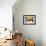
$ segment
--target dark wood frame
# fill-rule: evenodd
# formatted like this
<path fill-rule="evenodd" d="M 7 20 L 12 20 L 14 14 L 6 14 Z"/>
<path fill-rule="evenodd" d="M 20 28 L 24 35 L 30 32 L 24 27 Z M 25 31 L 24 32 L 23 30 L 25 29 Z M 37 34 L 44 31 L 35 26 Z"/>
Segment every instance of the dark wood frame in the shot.
<path fill-rule="evenodd" d="M 36 23 L 36 15 L 23 15 L 23 24 L 26 25 L 35 25 Z M 27 23 L 24 22 L 24 17 L 26 16 L 34 16 L 35 18 L 35 22 L 31 24 Z"/>

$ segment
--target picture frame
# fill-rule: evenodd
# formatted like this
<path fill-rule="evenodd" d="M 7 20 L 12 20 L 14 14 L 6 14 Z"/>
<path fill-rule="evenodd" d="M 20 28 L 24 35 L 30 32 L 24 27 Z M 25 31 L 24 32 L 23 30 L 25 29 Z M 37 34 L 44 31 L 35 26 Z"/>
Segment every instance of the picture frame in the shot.
<path fill-rule="evenodd" d="M 23 18 L 23 24 L 26 25 L 35 25 L 36 23 L 36 15 L 24 15 Z"/>

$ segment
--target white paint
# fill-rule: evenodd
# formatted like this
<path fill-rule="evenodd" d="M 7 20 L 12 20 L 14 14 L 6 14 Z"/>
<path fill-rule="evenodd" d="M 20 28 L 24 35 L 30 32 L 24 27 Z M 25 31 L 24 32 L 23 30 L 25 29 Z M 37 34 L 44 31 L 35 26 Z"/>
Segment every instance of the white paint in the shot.
<path fill-rule="evenodd" d="M 41 4 L 42 2 L 41 8 L 42 6 L 41 11 L 42 14 L 41 15 L 41 34 L 42 42 L 42 46 L 46 46 L 46 0 L 42 0 Z"/>
<path fill-rule="evenodd" d="M 12 7 L 16 1 L 17 0 L 0 0 L 0 27 L 8 27 L 6 28 L 12 29 Z"/>
<path fill-rule="evenodd" d="M 12 14 L 13 16 L 12 11 L 12 7 L 16 1 L 17 0 L 0 0 L 0 29 L 1 27 L 4 28 L 5 27 L 9 29 L 10 31 L 12 28 L 12 21 L 13 23 L 12 18 Z M 2 31 L 5 29 L 1 30 L 0 31 L 1 35 L 0 33 L 0 38 L 3 37 L 1 38 L 5 38 L 5 36 L 9 36 L 10 36 L 10 32 L 8 31 Z M 1 32 L 2 32 L 2 33 L 1 34 Z M 7 37 L 8 38 L 10 37 Z"/>
<path fill-rule="evenodd" d="M 18 1 L 13 7 L 14 18 L 15 16 L 14 20 L 15 18 L 15 23 L 14 21 L 16 30 L 18 30 L 18 32 L 22 32 L 23 33 L 25 38 L 31 39 L 35 41 L 36 46 L 46 46 L 46 35 L 45 37 L 46 33 L 46 1 L 44 0 L 19 0 L 21 1 L 18 0 Z M 36 15 L 36 25 L 23 25 L 23 15 L 34 15 L 32 14 Z M 19 3 L 18 4 L 18 2 L 19 2 Z"/>

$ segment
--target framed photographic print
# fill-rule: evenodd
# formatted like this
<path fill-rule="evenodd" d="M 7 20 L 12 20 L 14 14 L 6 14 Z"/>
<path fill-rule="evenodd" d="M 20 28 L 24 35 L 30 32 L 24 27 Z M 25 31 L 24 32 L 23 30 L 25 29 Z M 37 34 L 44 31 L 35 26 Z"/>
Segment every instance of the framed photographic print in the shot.
<path fill-rule="evenodd" d="M 35 25 L 36 23 L 36 15 L 24 15 L 23 18 L 23 24 L 26 25 Z"/>

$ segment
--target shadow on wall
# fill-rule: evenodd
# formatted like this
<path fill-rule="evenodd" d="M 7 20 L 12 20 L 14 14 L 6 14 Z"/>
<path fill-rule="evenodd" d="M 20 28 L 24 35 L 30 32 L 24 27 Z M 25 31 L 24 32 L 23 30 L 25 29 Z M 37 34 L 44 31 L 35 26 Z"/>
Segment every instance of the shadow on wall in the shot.
<path fill-rule="evenodd" d="M 15 28 L 19 31 L 17 32 L 23 33 L 23 36 L 25 40 L 26 38 L 29 39 L 34 40 L 34 41 L 36 45 L 37 46 L 41 46 L 41 35 L 40 22 L 40 17 L 41 13 L 40 15 L 41 11 L 40 13 L 41 7 L 40 9 L 41 4 L 41 0 L 19 0 L 21 1 L 18 0 L 14 5 L 12 11 L 13 9 L 14 18 L 14 22 Z M 36 15 L 36 25 L 24 25 L 23 22 L 23 15 Z M 27 35 L 28 35 L 28 36 L 27 37 Z"/>

